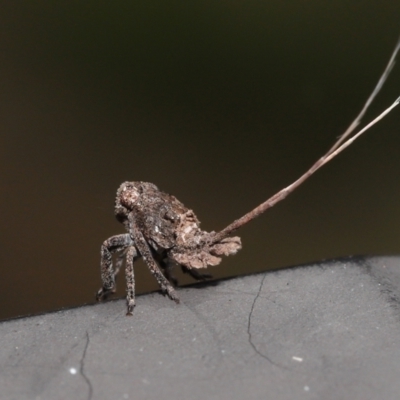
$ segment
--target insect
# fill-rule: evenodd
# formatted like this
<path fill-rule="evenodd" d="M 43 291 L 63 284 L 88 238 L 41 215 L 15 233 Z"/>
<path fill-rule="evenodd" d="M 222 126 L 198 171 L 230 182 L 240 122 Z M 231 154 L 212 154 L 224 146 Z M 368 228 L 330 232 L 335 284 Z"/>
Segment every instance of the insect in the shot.
<path fill-rule="evenodd" d="M 395 57 L 400 48 L 400 39 L 385 69 L 377 84 L 360 113 L 345 132 L 326 153 L 295 181 L 219 232 L 207 232 L 200 229 L 200 223 L 193 211 L 187 208 L 173 196 L 161 191 L 152 183 L 136 181 L 123 183 L 118 189 L 115 202 L 115 216 L 125 227 L 128 233 L 113 236 L 103 242 L 101 249 L 101 276 L 103 284 L 96 297 L 98 301 L 106 299 L 109 294 L 116 293 L 115 279 L 125 259 L 126 267 L 127 299 L 127 315 L 132 315 L 135 304 L 135 285 L 133 263 L 141 256 L 160 286 L 163 293 L 179 304 L 179 298 L 174 288 L 176 281 L 170 272 L 173 265 L 179 265 L 183 271 L 198 280 L 208 279 L 210 275 L 199 273 L 198 269 L 218 265 L 221 261 L 221 257 L 235 254 L 241 247 L 240 237 L 230 235 L 239 228 L 260 215 L 290 194 L 315 172 L 341 152 L 400 103 L 400 97 L 389 107 L 357 133 L 353 133 L 372 101 L 383 86 L 394 64 Z M 113 263 L 113 254 L 116 254 L 115 269 Z"/>
<path fill-rule="evenodd" d="M 153 183 L 140 182 L 124 182 L 118 189 L 115 202 L 115 216 L 125 227 L 128 233 L 110 237 L 104 242 L 101 248 L 101 274 L 103 285 L 97 294 L 97 301 L 104 299 L 110 294 L 115 292 L 115 277 L 121 267 L 124 256 L 126 260 L 127 303 L 127 315 L 132 315 L 135 304 L 135 285 L 133 265 L 134 261 L 141 256 L 160 286 L 163 293 L 179 304 L 179 298 L 173 286 L 177 282 L 171 273 L 171 268 L 175 265 L 180 265 L 183 271 L 198 280 L 203 280 L 212 276 L 199 273 L 198 269 L 218 265 L 221 261 L 221 256 L 235 254 L 241 247 L 240 237 L 230 237 L 214 240 L 215 232 L 202 231 L 199 226 L 200 223 L 193 211 L 187 208 L 175 197 L 161 191 Z M 118 253 L 115 270 L 113 269 L 112 253 Z"/>

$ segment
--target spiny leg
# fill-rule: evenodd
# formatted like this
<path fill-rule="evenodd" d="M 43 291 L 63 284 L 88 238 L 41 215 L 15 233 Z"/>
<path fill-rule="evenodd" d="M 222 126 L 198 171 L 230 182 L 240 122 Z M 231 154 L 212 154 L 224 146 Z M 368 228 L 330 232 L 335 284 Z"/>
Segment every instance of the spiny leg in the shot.
<path fill-rule="evenodd" d="M 129 234 L 123 234 L 119 235 L 115 235 L 104 241 L 101 247 L 101 276 L 103 285 L 101 289 L 97 292 L 96 299 L 98 301 L 105 299 L 109 294 L 115 292 L 115 273 L 113 269 L 112 256 L 114 252 L 133 245 L 133 242 Z"/>
<path fill-rule="evenodd" d="M 173 300 L 177 303 L 179 303 L 179 298 L 174 288 L 162 273 L 152 255 L 151 250 L 144 237 L 142 233 L 138 228 L 132 213 L 130 213 L 128 218 L 129 218 L 130 233 L 135 245 L 147 266 L 148 266 L 151 273 L 153 274 L 161 288 L 162 292 L 167 294 L 169 298 Z"/>
<path fill-rule="evenodd" d="M 127 295 L 127 315 L 131 316 L 133 312 L 135 305 L 135 286 L 134 271 L 133 267 L 134 261 L 138 258 L 138 254 L 134 246 L 129 246 L 126 256 L 126 273 Z"/>

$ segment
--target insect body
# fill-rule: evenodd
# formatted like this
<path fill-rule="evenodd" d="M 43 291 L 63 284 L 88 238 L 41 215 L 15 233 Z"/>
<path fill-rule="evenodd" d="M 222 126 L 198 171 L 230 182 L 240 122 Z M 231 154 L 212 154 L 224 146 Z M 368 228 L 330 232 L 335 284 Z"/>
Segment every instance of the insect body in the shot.
<path fill-rule="evenodd" d="M 98 301 L 104 299 L 111 293 L 115 292 L 115 278 L 125 258 L 126 262 L 127 300 L 127 315 L 132 315 L 135 304 L 135 287 L 133 264 L 137 258 L 142 257 L 159 284 L 163 293 L 167 295 L 178 304 L 179 298 L 173 286 L 176 282 L 169 270 L 176 264 L 181 266 L 182 270 L 198 280 L 203 280 L 211 276 L 199 273 L 197 269 L 218 265 L 221 261 L 221 256 L 234 254 L 241 249 L 241 242 L 239 237 L 226 237 L 219 240 L 212 240 L 216 233 L 203 231 L 199 228 L 200 223 L 193 211 L 187 208 L 173 196 L 160 191 L 154 184 L 145 182 L 124 182 L 118 189 L 115 202 L 115 216 L 125 227 L 128 233 L 110 237 L 103 244 L 101 248 L 101 274 L 103 285 L 96 297 Z M 117 257 L 114 269 L 112 254 L 117 252 Z"/>

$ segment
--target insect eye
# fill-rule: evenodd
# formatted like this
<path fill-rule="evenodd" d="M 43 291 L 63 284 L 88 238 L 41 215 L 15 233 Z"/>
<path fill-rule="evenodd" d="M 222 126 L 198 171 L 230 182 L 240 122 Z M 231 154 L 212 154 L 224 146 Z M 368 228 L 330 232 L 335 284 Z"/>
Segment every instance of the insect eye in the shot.
<path fill-rule="evenodd" d="M 127 184 L 127 186 L 123 188 L 121 195 L 121 204 L 126 207 L 132 209 L 135 204 L 139 198 L 140 194 L 133 186 L 128 186 Z"/>
<path fill-rule="evenodd" d="M 171 211 L 167 211 L 164 215 L 164 219 L 168 220 L 172 222 L 174 222 L 176 218 L 176 215 Z"/>

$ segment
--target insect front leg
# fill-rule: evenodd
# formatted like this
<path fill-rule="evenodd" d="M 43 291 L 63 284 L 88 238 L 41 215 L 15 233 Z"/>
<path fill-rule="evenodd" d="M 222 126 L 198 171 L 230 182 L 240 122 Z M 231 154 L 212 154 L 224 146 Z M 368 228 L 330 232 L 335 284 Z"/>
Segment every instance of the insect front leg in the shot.
<path fill-rule="evenodd" d="M 103 285 L 101 289 L 97 292 L 96 299 L 98 302 L 104 299 L 111 293 L 115 293 L 116 288 L 115 285 L 115 275 L 118 271 L 121 263 L 120 257 L 117 262 L 117 269 L 115 272 L 113 268 L 112 254 L 117 251 L 121 251 L 130 246 L 133 246 L 133 242 L 129 234 L 122 234 L 120 235 L 113 236 L 108 239 L 104 241 L 101 247 L 101 277 Z"/>
<path fill-rule="evenodd" d="M 142 233 L 137 226 L 132 213 L 128 216 L 129 220 L 129 228 L 131 236 L 134 242 L 136 247 L 150 271 L 156 279 L 161 288 L 162 292 L 167 294 L 169 298 L 173 300 L 177 303 L 179 303 L 179 298 L 175 290 L 169 281 L 165 277 L 161 271 L 152 255 L 151 250 L 145 238 Z"/>

